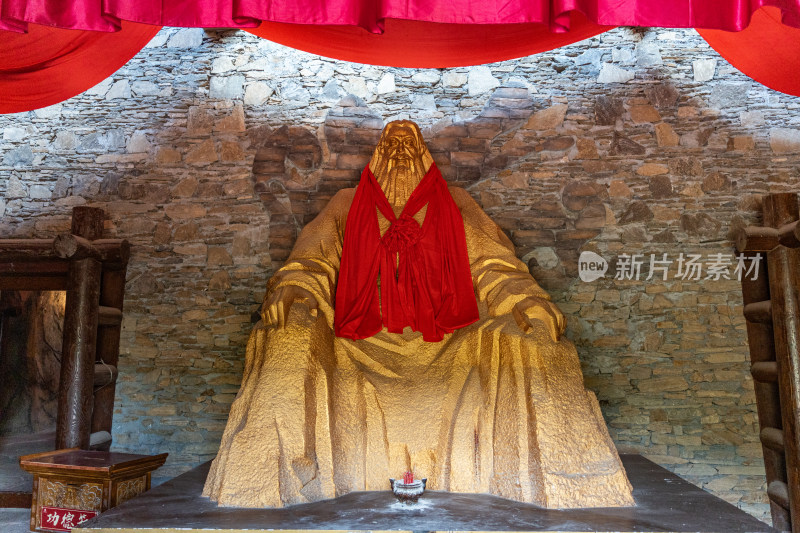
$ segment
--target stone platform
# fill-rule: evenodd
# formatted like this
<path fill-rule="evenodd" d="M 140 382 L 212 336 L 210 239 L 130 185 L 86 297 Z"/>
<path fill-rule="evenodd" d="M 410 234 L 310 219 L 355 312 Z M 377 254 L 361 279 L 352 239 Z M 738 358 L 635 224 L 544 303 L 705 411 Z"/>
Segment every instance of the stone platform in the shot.
<path fill-rule="evenodd" d="M 210 463 L 200 466 L 87 522 L 72 532 L 91 533 L 163 533 L 192 532 L 217 533 L 313 530 L 318 531 L 551 531 L 686 532 L 690 531 L 769 532 L 773 529 L 733 506 L 685 481 L 641 456 L 621 455 L 622 460 L 634 489 L 637 507 L 564 510 L 552 510 L 482 494 L 464 494 L 432 491 L 425 494 L 417 506 L 409 507 L 398 503 L 388 489 L 383 492 L 358 492 L 330 500 L 278 509 L 248 509 L 219 507 L 200 494 Z"/>

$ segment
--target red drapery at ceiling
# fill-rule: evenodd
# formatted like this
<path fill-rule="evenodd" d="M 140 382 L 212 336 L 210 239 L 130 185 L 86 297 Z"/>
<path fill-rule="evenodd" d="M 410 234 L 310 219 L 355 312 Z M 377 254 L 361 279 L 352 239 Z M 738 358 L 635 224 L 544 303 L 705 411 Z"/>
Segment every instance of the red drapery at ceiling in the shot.
<path fill-rule="evenodd" d="M 383 32 L 385 19 L 396 19 L 453 24 L 502 24 L 541 23 L 548 24 L 552 31 L 567 31 L 569 24 L 570 12 L 579 11 L 596 24 L 612 26 L 620 25 L 709 28 L 739 31 L 748 26 L 752 13 L 761 6 L 774 6 L 783 10 L 783 23 L 800 28 L 800 0 L 513 0 L 478 2 L 471 0 L 296 0 L 127 0 L 0 0 L 0 29 L 24 31 L 28 23 L 75 29 L 110 31 L 119 29 L 121 20 L 157 25 L 192 27 L 255 27 L 262 21 L 302 24 L 359 26 L 373 33 Z"/>
<path fill-rule="evenodd" d="M 742 31 L 734 33 L 716 30 L 698 30 L 700 34 L 718 53 L 739 70 L 762 84 L 775 90 L 800 97 L 800 29 L 781 24 L 781 14 L 778 9 L 767 7 L 756 12 L 750 25 Z"/>
<path fill-rule="evenodd" d="M 290 0 L 268 2 L 261 0 L 41 0 L 0 0 L 0 114 L 44 107 L 80 93 L 114 72 L 141 49 L 162 25 L 192 27 L 240 27 L 274 41 L 325 56 L 357 62 L 408 67 L 442 67 L 485 63 L 518 57 L 556 48 L 595 35 L 617 25 L 706 28 L 739 31 L 749 26 L 754 12 L 762 6 L 774 6 L 769 33 L 785 32 L 785 54 L 781 55 L 761 41 L 747 55 L 761 59 L 769 52 L 780 56 L 781 72 L 796 71 L 800 58 L 795 59 L 800 29 L 800 0 L 525 0 L 508 0 L 504 2 L 476 2 L 472 0 Z M 740 51 L 746 45 L 719 38 L 713 44 L 724 57 L 727 49 Z M 739 68 L 759 81 L 768 68 L 750 66 L 742 59 Z"/>
<path fill-rule="evenodd" d="M 534 54 L 560 47 L 594 36 L 612 28 L 593 23 L 577 11 L 573 16 L 568 32 L 551 32 L 545 24 L 529 23 L 503 24 L 448 24 L 395 19 L 386 19 L 383 34 L 370 33 L 354 26 L 318 26 L 265 22 L 255 29 L 248 29 L 249 32 L 287 46 L 323 56 L 354 62 L 378 65 L 414 68 L 437 68 L 485 64 Z"/>
<path fill-rule="evenodd" d="M 124 23 L 119 32 L 97 32 L 61 29 L 31 25 L 27 34 L 0 31 L 0 113 L 12 113 L 41 108 L 63 101 L 88 89 L 110 76 L 141 50 L 158 31 L 160 27 L 140 24 Z"/>

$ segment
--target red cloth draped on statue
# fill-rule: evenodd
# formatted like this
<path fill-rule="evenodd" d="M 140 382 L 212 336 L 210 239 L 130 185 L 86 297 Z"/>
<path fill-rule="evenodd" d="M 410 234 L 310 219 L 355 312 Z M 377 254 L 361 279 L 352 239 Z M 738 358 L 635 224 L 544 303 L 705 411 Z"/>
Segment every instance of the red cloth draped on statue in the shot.
<path fill-rule="evenodd" d="M 367 338 L 377 333 L 385 326 L 390 332 L 401 333 L 406 326 L 421 332 L 425 341 L 438 342 L 445 334 L 475 322 L 479 317 L 470 268 L 462 217 L 438 168 L 433 163 L 426 175 L 413 191 L 400 216 L 396 217 L 383 191 L 368 167 L 364 169 L 347 218 L 335 305 L 335 330 L 337 336 L 355 339 Z M 392 223 L 381 238 L 377 210 Z M 421 227 L 412 217 L 426 205 L 427 211 Z"/>

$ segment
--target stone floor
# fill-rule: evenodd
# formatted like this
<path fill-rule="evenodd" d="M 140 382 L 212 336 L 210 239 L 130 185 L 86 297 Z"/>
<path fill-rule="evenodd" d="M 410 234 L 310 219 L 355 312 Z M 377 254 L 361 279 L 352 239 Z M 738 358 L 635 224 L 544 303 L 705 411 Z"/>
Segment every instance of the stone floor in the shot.
<path fill-rule="evenodd" d="M 621 455 L 622 460 L 634 489 L 635 507 L 560 510 L 544 508 L 483 494 L 470 494 L 430 491 L 414 506 L 404 506 L 396 501 L 389 490 L 351 493 L 335 499 L 277 509 L 221 508 L 200 494 L 210 463 L 204 464 L 82 525 L 84 533 L 128 533 L 145 530 L 149 532 L 220 531 L 230 532 L 279 530 L 412 531 L 678 531 L 772 532 L 772 528 L 726 502 L 698 488 L 643 457 L 636 455 Z"/>
<path fill-rule="evenodd" d="M 0 508 L 0 530 L 4 533 L 29 533 L 30 509 Z"/>
<path fill-rule="evenodd" d="M 32 476 L 19 467 L 19 456 L 47 451 L 54 449 L 55 432 L 46 432 L 32 435 L 6 436 L 0 437 L 0 492 L 12 492 L 17 491 L 30 492 L 32 485 Z"/>
<path fill-rule="evenodd" d="M 27 435 L 19 437 L 0 437 L 0 492 L 31 492 L 32 476 L 19 467 L 19 456 L 34 453 L 51 450 L 55 439 L 55 434 L 51 432 L 34 435 Z M 0 533 L 29 533 L 30 508 L 0 508 Z"/>

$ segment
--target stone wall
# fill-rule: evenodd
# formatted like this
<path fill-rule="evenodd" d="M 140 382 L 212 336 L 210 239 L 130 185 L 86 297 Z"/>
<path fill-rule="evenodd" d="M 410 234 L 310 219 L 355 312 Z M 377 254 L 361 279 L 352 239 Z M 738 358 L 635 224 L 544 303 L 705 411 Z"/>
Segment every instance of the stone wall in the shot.
<path fill-rule="evenodd" d="M 639 452 L 702 487 L 763 518 L 767 515 L 763 470 L 739 285 L 728 264 L 728 278 L 678 276 L 678 261 L 698 253 L 706 266 L 732 258 L 731 234 L 739 227 L 756 222 L 762 194 L 796 190 L 800 177 L 800 99 L 773 92 L 734 70 L 691 30 L 653 31 L 620 28 L 571 46 L 530 57 L 480 67 L 424 70 L 375 67 L 335 61 L 283 48 L 243 32 L 165 29 L 115 76 L 65 103 L 37 111 L 0 117 L 0 237 L 49 237 L 68 229 L 71 206 L 89 204 L 108 210 L 107 234 L 130 240 L 133 246 L 127 286 L 114 431 L 116 449 L 148 453 L 171 452 L 159 476 L 172 476 L 213 457 L 242 373 L 244 348 L 269 277 L 287 258 L 298 232 L 339 188 L 354 185 L 384 122 L 409 117 L 420 124 L 436 161 L 449 181 L 466 188 L 513 239 L 520 256 L 569 317 L 568 337 L 578 345 L 588 387 L 597 393 L 614 439 L 622 451 Z M 578 280 L 578 255 L 591 250 L 611 263 L 606 277 L 588 283 Z M 625 255 L 640 254 L 644 262 L 639 279 L 613 279 L 625 264 Z M 648 280 L 650 256 L 671 261 L 665 280 L 659 270 Z"/>

